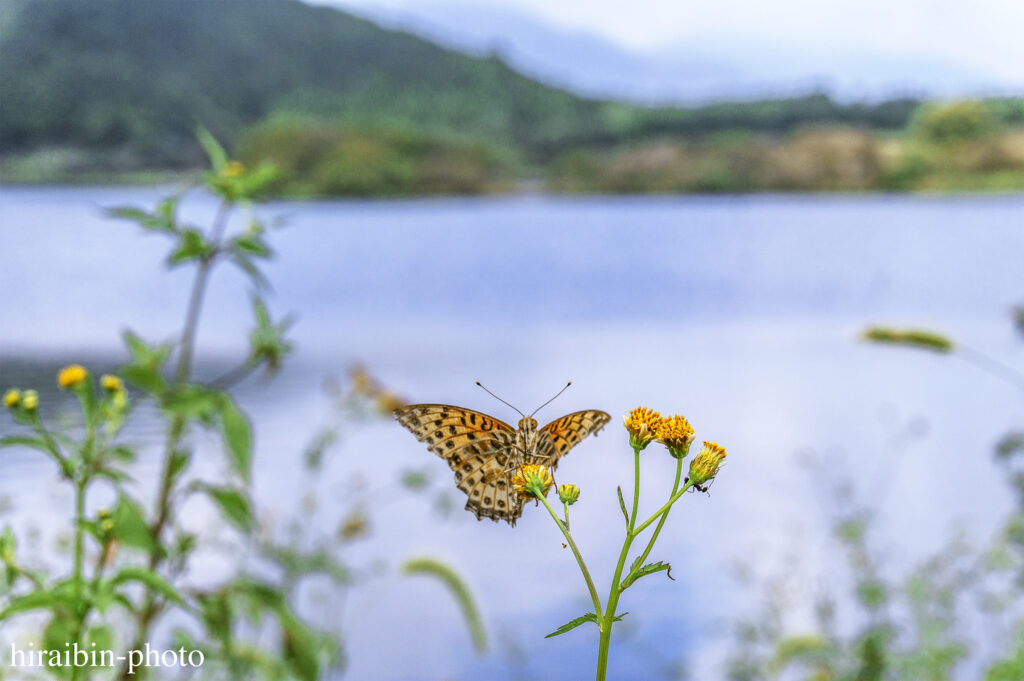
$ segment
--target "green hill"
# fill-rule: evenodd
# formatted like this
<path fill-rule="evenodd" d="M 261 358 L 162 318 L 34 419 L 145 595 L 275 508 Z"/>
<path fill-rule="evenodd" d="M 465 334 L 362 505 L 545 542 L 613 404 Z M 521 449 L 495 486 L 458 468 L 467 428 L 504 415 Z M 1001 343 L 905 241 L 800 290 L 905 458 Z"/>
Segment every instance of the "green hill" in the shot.
<path fill-rule="evenodd" d="M 970 139 L 946 142 L 921 134 L 919 102 L 907 99 L 871 104 L 842 104 L 820 94 L 790 99 L 721 103 L 703 107 L 653 108 L 583 98 L 526 78 L 495 58 L 467 57 L 404 32 L 387 30 L 333 8 L 310 6 L 296 0 L 0 0 L 0 179 L 14 181 L 106 180 L 139 171 L 197 168 L 204 161 L 194 130 L 204 125 L 246 162 L 274 161 L 283 171 L 275 192 L 294 195 L 467 193 L 508 189 L 523 177 L 545 177 L 548 187 L 565 191 L 641 192 L 1016 188 L 1024 182 L 1024 105 L 1018 100 L 992 100 L 970 110 L 952 110 L 952 120 L 978 128 Z"/>
<path fill-rule="evenodd" d="M 398 121 L 431 128 L 463 131 L 508 144 L 541 145 L 569 134 L 605 130 L 608 105 L 587 101 L 531 81 L 494 59 L 476 59 L 449 51 L 402 32 L 388 31 L 339 11 L 286 0 L 2 0 L 0 10 L 0 152 L 20 151 L 44 145 L 71 145 L 95 149 L 117 149 L 151 165 L 187 165 L 200 159 L 193 131 L 199 122 L 230 143 L 246 128 L 274 112 L 289 111 L 365 122 Z"/>

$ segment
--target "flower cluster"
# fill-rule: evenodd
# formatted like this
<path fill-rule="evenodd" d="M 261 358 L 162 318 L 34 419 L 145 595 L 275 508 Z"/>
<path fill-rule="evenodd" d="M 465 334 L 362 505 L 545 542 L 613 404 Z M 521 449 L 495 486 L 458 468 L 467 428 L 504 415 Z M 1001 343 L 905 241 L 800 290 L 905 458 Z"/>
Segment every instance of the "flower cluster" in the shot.
<path fill-rule="evenodd" d="M 119 377 L 112 375 L 101 376 L 100 384 L 107 398 L 102 402 L 103 414 L 108 423 L 122 420 L 127 407 L 127 393 L 123 382 Z M 5 392 L 2 399 L 4 407 L 14 412 L 16 420 L 27 422 L 36 417 L 39 401 L 39 394 L 34 390 L 22 390 L 12 387 Z M 77 363 L 65 367 L 58 372 L 56 382 L 60 389 L 75 391 L 82 400 L 93 389 L 89 371 Z"/>
<path fill-rule="evenodd" d="M 652 442 L 658 442 L 664 445 L 672 456 L 680 460 L 686 457 L 694 440 L 694 430 L 686 418 L 678 414 L 663 418 L 660 413 L 646 407 L 637 407 L 623 417 L 624 425 L 629 434 L 630 444 L 634 449 L 641 450 L 645 448 Z M 691 463 L 689 477 L 697 486 L 715 477 L 723 459 L 726 455 L 725 449 L 713 442 L 704 442 L 704 447 Z"/>

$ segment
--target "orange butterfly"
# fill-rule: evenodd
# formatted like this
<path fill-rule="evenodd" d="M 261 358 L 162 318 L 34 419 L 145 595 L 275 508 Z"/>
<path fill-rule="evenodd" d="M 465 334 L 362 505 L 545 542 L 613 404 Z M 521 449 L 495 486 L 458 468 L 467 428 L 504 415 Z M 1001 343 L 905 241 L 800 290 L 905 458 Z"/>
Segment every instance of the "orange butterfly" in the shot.
<path fill-rule="evenodd" d="M 611 419 L 607 413 L 597 410 L 587 410 L 570 413 L 538 429 L 538 423 L 532 416 L 523 416 L 515 429 L 501 420 L 474 410 L 443 404 L 416 404 L 394 409 L 395 418 L 420 441 L 428 444 L 430 450 L 445 460 L 454 472 L 456 486 L 468 495 L 466 508 L 479 519 L 505 520 L 513 526 L 522 513 L 523 502 L 512 489 L 512 478 L 523 464 L 543 465 L 554 471 L 561 457 L 588 435 L 599 432 Z"/>

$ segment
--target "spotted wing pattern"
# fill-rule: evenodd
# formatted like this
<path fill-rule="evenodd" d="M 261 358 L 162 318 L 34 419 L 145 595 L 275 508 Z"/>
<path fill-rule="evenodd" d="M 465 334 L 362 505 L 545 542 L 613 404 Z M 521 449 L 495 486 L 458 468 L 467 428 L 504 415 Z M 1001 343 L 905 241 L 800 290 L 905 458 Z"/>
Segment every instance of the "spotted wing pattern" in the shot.
<path fill-rule="evenodd" d="M 589 435 L 598 433 L 611 419 L 608 413 L 598 410 L 584 410 L 568 414 L 549 423 L 540 429 L 535 462 L 547 466 L 552 470 L 556 469 L 560 458 Z"/>
<path fill-rule="evenodd" d="M 516 439 L 515 430 L 503 421 L 479 412 L 455 406 L 439 404 L 416 404 L 394 410 L 395 418 L 420 441 L 427 443 L 430 450 L 445 460 L 454 472 L 456 486 L 468 495 L 466 508 L 479 519 L 505 520 L 513 525 L 522 512 L 522 502 L 512 489 L 511 480 L 515 470 L 509 466 Z"/>

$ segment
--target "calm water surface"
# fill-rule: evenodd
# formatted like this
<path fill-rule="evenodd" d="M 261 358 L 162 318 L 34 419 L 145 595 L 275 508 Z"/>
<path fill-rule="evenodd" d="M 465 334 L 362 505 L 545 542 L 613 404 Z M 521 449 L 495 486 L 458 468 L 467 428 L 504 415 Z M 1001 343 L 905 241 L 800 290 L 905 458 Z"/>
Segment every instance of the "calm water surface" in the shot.
<path fill-rule="evenodd" d="M 828 577 L 831 548 L 825 539 L 829 481 L 799 463 L 811 457 L 831 475 L 853 477 L 863 497 L 880 507 L 880 541 L 895 563 L 910 564 L 940 546 L 955 522 L 987 535 L 1011 503 L 989 454 L 1000 433 L 1022 425 L 1018 392 L 955 360 L 859 344 L 855 335 L 870 322 L 936 327 L 1007 362 L 1020 359 L 1006 312 L 1022 298 L 1023 198 L 529 198 L 270 204 L 260 214 L 286 218 L 287 227 L 272 236 L 278 255 L 268 270 L 274 314 L 296 313 L 296 356 L 274 382 L 246 382 L 239 393 L 257 425 L 256 492 L 269 522 L 302 512 L 301 447 L 331 411 L 321 383 L 358 360 L 413 401 L 442 401 L 474 407 L 514 422 L 515 414 L 473 386 L 478 379 L 525 411 L 545 400 L 570 378 L 575 386 L 541 414 L 542 420 L 579 408 L 601 408 L 617 416 L 638 404 L 687 414 L 700 437 L 726 445 L 730 461 L 709 498 L 695 495 L 678 506 L 652 558 L 672 561 L 676 582 L 650 577 L 624 597 L 636 639 L 613 650 L 616 678 L 657 678 L 660 667 L 696 648 L 719 650 L 731 616 L 744 610 L 749 595 L 735 588 L 728 569 L 742 559 L 769 573 L 793 552 L 812 582 Z M 396 564 L 409 555 L 434 554 L 457 566 L 480 598 L 495 649 L 487 659 L 475 660 L 455 607 L 432 582 L 385 577 L 353 596 L 344 613 L 353 679 L 542 678 L 591 668 L 596 631 L 584 629 L 547 641 L 539 636 L 587 610 L 586 590 L 551 521 L 531 506 L 516 529 L 479 522 L 461 511 L 443 523 L 424 500 L 400 498 L 373 509 L 374 538 L 357 548 L 359 558 Z M 168 249 L 164 240 L 102 216 L 103 206 L 150 205 L 163 194 L 149 189 L 1 189 L 0 207 L 0 385 L 51 385 L 55 367 L 79 359 L 101 369 L 123 360 L 118 333 L 128 326 L 151 340 L 170 337 L 183 315 L 190 274 L 158 268 Z M 616 424 L 581 446 L 560 466 L 560 478 L 583 488 L 573 530 L 604 592 L 620 543 L 615 486 L 628 480 L 632 461 L 621 428 Z M 350 431 L 320 482 L 322 494 L 343 499 L 355 467 L 383 485 L 407 466 L 426 466 L 440 481 L 449 474 L 444 466 L 396 425 L 382 421 Z M 54 527 L 67 515 L 69 502 L 48 465 L 29 452 L 7 451 L 0 490 L 13 504 L 8 521 Z M 212 373 L 243 351 L 249 321 L 246 281 L 227 269 L 216 275 L 200 335 L 204 367 Z M 653 449 L 645 453 L 644 499 L 653 511 L 671 484 L 671 460 Z M 215 207 L 211 199 L 195 195 L 184 217 L 205 225 Z M 145 419 L 132 435 L 142 444 L 160 437 L 156 422 Z M 156 473 L 151 457 L 139 465 L 139 494 L 145 494 Z M 691 662 L 696 678 L 715 678 L 713 654 Z M 311 530 L 334 532 L 327 512 L 310 516 Z M 963 484 L 964 461 L 971 463 L 971 485 Z"/>

